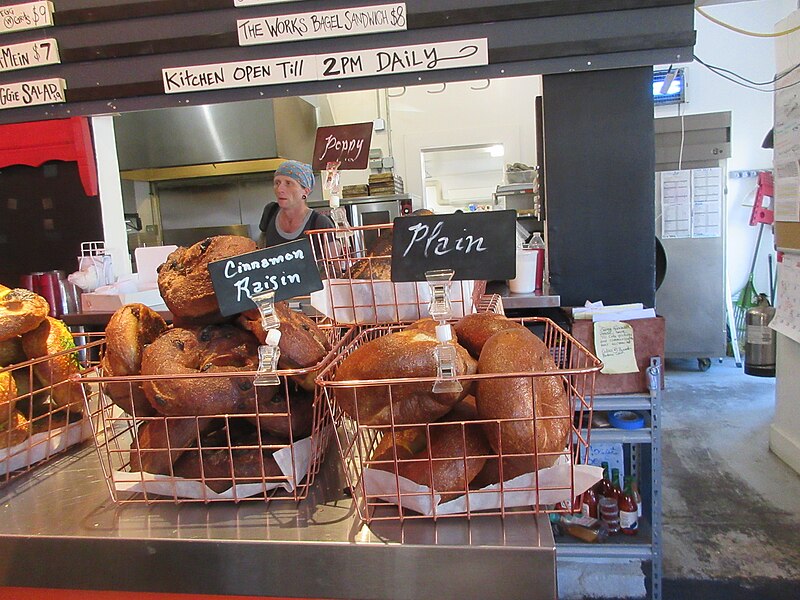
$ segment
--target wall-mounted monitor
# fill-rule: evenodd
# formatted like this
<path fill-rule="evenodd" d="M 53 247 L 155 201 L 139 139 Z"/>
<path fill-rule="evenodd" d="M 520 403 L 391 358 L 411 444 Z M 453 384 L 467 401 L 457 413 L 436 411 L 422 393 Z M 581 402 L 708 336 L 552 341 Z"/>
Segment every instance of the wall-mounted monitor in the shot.
<path fill-rule="evenodd" d="M 685 72 L 684 68 L 672 68 L 666 69 L 653 69 L 652 89 L 654 105 L 659 106 L 664 105 L 681 103 L 686 101 L 686 87 Z"/>

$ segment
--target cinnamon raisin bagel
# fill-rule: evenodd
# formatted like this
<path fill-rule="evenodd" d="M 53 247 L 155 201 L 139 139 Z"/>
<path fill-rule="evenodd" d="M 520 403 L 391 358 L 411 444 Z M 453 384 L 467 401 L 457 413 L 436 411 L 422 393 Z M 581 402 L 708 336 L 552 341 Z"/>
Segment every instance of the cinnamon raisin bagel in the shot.
<path fill-rule="evenodd" d="M 35 374 L 43 386 L 49 389 L 53 402 L 59 407 L 68 407 L 71 412 L 80 413 L 83 409 L 83 383 L 69 379 L 80 372 L 77 353 L 67 351 L 75 348 L 74 340 L 66 325 L 61 321 L 47 316 L 37 328 L 24 334 L 22 338 L 23 349 L 28 357 L 32 359 L 48 356 L 49 358 L 34 365 Z"/>
<path fill-rule="evenodd" d="M 484 430 L 491 446 L 503 459 L 503 475 L 504 479 L 551 465 L 566 446 L 571 428 L 571 412 L 562 377 L 532 374 L 557 370 L 556 366 L 545 343 L 526 328 L 512 328 L 495 333 L 484 344 L 478 364 L 478 374 L 531 373 L 531 377 L 501 377 L 478 380 L 476 388 L 476 406 L 480 419 L 502 420 L 495 423 L 484 423 Z M 514 453 L 528 456 L 510 457 Z M 522 419 L 515 421 L 501 421 L 506 419 Z"/>
<path fill-rule="evenodd" d="M 172 252 L 158 270 L 158 286 L 165 303 L 176 318 L 201 319 L 218 314 L 219 307 L 208 269 L 208 263 L 247 253 L 256 250 L 256 243 L 251 239 L 241 236 L 224 235 L 207 238 L 187 248 L 181 247 Z"/>
<path fill-rule="evenodd" d="M 258 393 L 258 424 L 261 430 L 283 439 L 296 441 L 308 437 L 312 432 L 314 412 L 314 394 L 288 381 L 269 388 L 259 388 L 259 392 L 263 389 L 276 391 L 266 394 Z M 287 402 L 287 391 L 289 398 Z"/>
<path fill-rule="evenodd" d="M 37 328 L 49 313 L 50 307 L 45 298 L 27 289 L 15 288 L 0 293 L 0 342 L 33 330 Z"/>
<path fill-rule="evenodd" d="M 467 349 L 473 357 L 478 358 L 485 343 L 493 334 L 506 329 L 519 328 L 525 328 L 521 323 L 512 320 L 500 314 L 489 312 L 467 314 L 454 324 L 455 333 L 459 343 Z"/>
<path fill-rule="evenodd" d="M 101 362 L 104 376 L 121 377 L 140 374 L 143 349 L 165 331 L 167 326 L 163 318 L 155 311 L 143 304 L 134 303 L 123 306 L 113 314 L 105 330 L 106 346 Z M 156 413 L 145 396 L 140 383 L 108 383 L 104 384 L 104 392 L 119 406 L 129 414 L 137 416 L 149 416 Z"/>
<path fill-rule="evenodd" d="M 161 335 L 143 351 L 141 371 L 143 375 L 173 375 L 224 372 L 255 371 L 258 365 L 257 352 L 258 342 L 252 334 L 232 325 L 213 325 L 200 329 L 172 329 Z M 147 398 L 155 410 L 163 415 L 190 416 L 253 412 L 255 396 L 253 377 L 223 377 L 159 378 L 143 382 L 142 387 Z"/>
<path fill-rule="evenodd" d="M 282 369 L 306 369 L 320 364 L 327 355 L 331 348 L 328 338 L 312 319 L 301 312 L 292 310 L 286 302 L 276 302 L 275 307 L 275 314 L 279 320 L 281 336 L 279 344 L 280 354 L 278 366 Z M 261 344 L 265 343 L 266 333 L 263 327 L 259 311 L 253 309 L 241 314 L 237 321 L 240 326 L 254 334 Z M 293 378 L 307 390 L 314 390 L 314 380 L 317 370 Z"/>
<path fill-rule="evenodd" d="M 285 448 L 285 442 L 264 434 L 254 433 L 243 439 L 233 440 L 229 443 L 223 432 L 204 440 L 202 449 L 194 448 L 184 453 L 174 466 L 174 472 L 177 477 L 202 481 L 215 492 L 220 493 L 230 489 L 234 484 L 238 485 L 260 483 L 267 485 L 285 479 L 273 456 L 276 446 Z"/>
<path fill-rule="evenodd" d="M 188 446 L 195 444 L 201 435 L 210 428 L 214 419 L 204 418 L 197 419 L 188 417 L 173 418 L 167 417 L 156 417 L 145 420 L 139 427 L 130 449 L 130 471 L 143 471 L 154 474 L 170 475 L 172 466 Z"/>
<path fill-rule="evenodd" d="M 347 415 L 364 425 L 428 423 L 446 414 L 452 406 L 469 393 L 471 387 L 465 384 L 462 392 L 434 393 L 432 389 L 433 382 L 354 387 L 334 387 L 335 401 Z M 334 377 L 334 381 L 352 381 L 395 378 L 437 377 L 437 363 L 434 349 L 439 343 L 436 338 L 419 329 L 408 329 L 379 337 L 363 344 L 341 362 Z M 451 340 L 456 349 L 456 375 L 470 375 L 476 372 L 477 363 L 462 346 Z"/>

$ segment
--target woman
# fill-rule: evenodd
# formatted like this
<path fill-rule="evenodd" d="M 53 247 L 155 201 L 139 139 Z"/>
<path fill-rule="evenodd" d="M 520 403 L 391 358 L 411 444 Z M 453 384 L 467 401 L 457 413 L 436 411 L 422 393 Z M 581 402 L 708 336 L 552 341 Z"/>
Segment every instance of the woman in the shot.
<path fill-rule="evenodd" d="M 261 233 L 258 240 L 258 246 L 264 248 L 288 242 L 301 238 L 306 230 L 333 228 L 334 224 L 329 217 L 321 214 L 308 207 L 306 201 L 315 184 L 315 178 L 310 165 L 297 161 L 289 160 L 282 163 L 275 172 L 273 185 L 277 202 L 270 203 L 265 207 L 259 226 Z"/>

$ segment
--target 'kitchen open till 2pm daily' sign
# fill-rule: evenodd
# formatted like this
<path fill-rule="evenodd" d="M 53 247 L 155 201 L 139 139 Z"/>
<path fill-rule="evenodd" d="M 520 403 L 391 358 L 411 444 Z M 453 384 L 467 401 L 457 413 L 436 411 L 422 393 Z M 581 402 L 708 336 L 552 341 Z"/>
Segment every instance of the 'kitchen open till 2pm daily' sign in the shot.
<path fill-rule="evenodd" d="M 256 307 L 250 297 L 269 291 L 274 291 L 276 302 L 299 296 L 304 296 L 323 288 L 318 268 L 313 256 L 310 240 L 305 237 L 294 241 L 223 260 L 213 262 L 208 265 L 210 275 L 222 315 L 227 316 L 239 313 Z"/>
<path fill-rule="evenodd" d="M 169 68 L 161 69 L 165 93 L 178 93 L 337 79 L 482 66 L 488 65 L 488 43 L 486 38 L 451 41 L 334 53 Z"/>

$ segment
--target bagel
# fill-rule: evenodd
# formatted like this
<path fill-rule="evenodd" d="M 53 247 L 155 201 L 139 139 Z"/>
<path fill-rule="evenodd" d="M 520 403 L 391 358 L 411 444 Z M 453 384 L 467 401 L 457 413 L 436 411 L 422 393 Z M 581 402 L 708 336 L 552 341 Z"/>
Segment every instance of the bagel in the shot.
<path fill-rule="evenodd" d="M 442 416 L 470 392 L 471 385 L 464 385 L 462 392 L 433 393 L 433 382 L 410 383 L 356 387 L 333 387 L 336 404 L 351 418 L 363 425 L 400 424 L 414 424 L 430 422 Z M 341 362 L 334 376 L 334 381 L 352 381 L 395 378 L 437 377 L 437 363 L 434 349 L 439 343 L 435 337 L 420 329 L 407 329 L 379 337 L 365 343 L 356 349 Z M 451 340 L 456 349 L 456 376 L 469 375 L 476 373 L 477 363 L 462 346 Z"/>
<path fill-rule="evenodd" d="M 485 343 L 493 334 L 506 329 L 519 329 L 525 327 L 521 323 L 507 318 L 503 315 L 491 312 L 482 312 L 465 315 L 454 324 L 455 333 L 459 343 L 467 349 L 473 357 L 478 358 Z"/>
<path fill-rule="evenodd" d="M 499 377 L 478 380 L 476 388 L 476 405 L 479 419 L 499 421 L 484 423 L 484 430 L 491 446 L 503 459 L 503 478 L 507 480 L 520 474 L 551 466 L 566 447 L 572 419 L 569 401 L 561 376 L 533 375 L 558 370 L 545 343 L 526 328 L 512 328 L 495 333 L 484 344 L 478 363 L 478 374 L 531 373 L 531 377 Z"/>
<path fill-rule="evenodd" d="M 35 374 L 43 386 L 50 388 L 50 394 L 57 407 L 69 407 L 70 411 L 80 413 L 83 409 L 83 390 L 81 382 L 69 380 L 81 371 L 76 352 L 60 353 L 75 348 L 73 337 L 62 321 L 47 316 L 36 329 L 22 335 L 22 345 L 27 356 L 32 359 L 48 356 L 49 358 L 34 365 Z"/>
<path fill-rule="evenodd" d="M 210 419 L 155 417 L 144 421 L 139 427 L 130 448 L 130 471 L 143 471 L 154 474 L 170 475 L 175 462 L 188 447 L 196 443 L 200 436 L 209 429 L 214 420 Z"/>
<path fill-rule="evenodd" d="M 158 287 L 165 304 L 177 319 L 222 319 L 208 268 L 208 263 L 255 251 L 257 247 L 255 241 L 242 236 L 225 235 L 207 238 L 187 248 L 182 246 L 170 253 L 166 260 L 158 269 Z"/>
<path fill-rule="evenodd" d="M 387 431 L 372 454 L 371 467 L 391 472 L 432 489 L 446 501 L 467 492 L 470 483 L 484 467 L 488 455 L 492 452 L 481 426 L 476 423 L 462 422 L 475 419 L 477 415 L 473 410 L 454 410 L 439 421 L 426 427 L 420 426 Z"/>
<path fill-rule="evenodd" d="M 280 357 L 277 365 L 281 369 L 306 369 L 319 365 L 327 356 L 331 349 L 330 341 L 313 320 L 301 312 L 292 310 L 286 302 L 276 302 L 275 307 L 275 314 L 280 322 L 281 337 L 279 343 Z M 237 321 L 240 326 L 253 333 L 261 344 L 265 343 L 266 333 L 258 309 L 253 309 L 241 314 Z M 292 377 L 304 388 L 313 392 L 317 369 Z"/>
<path fill-rule="evenodd" d="M 259 388 L 259 393 L 262 389 L 275 391 L 267 396 L 258 393 L 258 417 L 252 421 L 257 423 L 261 430 L 280 438 L 295 441 L 308 437 L 312 433 L 314 414 L 314 394 L 301 388 L 297 388 L 291 382 L 282 383 L 277 386 L 271 386 L 267 388 Z M 289 399 L 288 403 L 286 397 L 288 392 Z"/>
<path fill-rule="evenodd" d="M 258 364 L 257 354 L 258 342 L 252 334 L 232 325 L 213 325 L 200 329 L 172 329 L 161 335 L 142 352 L 142 375 L 169 375 L 225 372 L 256 371 Z M 175 416 L 219 415 L 232 413 L 255 412 L 255 394 L 253 377 L 232 377 L 158 378 L 143 382 L 142 389 L 153 408 L 160 414 Z"/>
<path fill-rule="evenodd" d="M 7 418 L 0 422 L 0 448 L 9 448 L 22 443 L 29 437 L 30 431 L 30 425 L 26 417 L 19 411 L 13 411 Z"/>
<path fill-rule="evenodd" d="M 11 370 L 0 371 L 0 424 L 7 422 L 16 405 L 18 395 L 18 391 L 15 379 Z"/>
<path fill-rule="evenodd" d="M 285 481 L 286 479 L 273 456 L 276 446 L 285 447 L 285 442 L 269 436 L 253 433 L 243 439 L 228 441 L 223 431 L 204 440 L 201 447 L 188 450 L 174 465 L 174 472 L 176 477 L 201 481 L 214 491 L 220 494 L 235 485 L 258 483 L 268 485 L 277 479 Z"/>
<path fill-rule="evenodd" d="M 0 368 L 24 362 L 28 359 L 22 346 L 22 341 L 20 336 L 14 336 L 4 341 L 0 342 Z"/>
<path fill-rule="evenodd" d="M 49 304 L 45 298 L 27 289 L 16 288 L 0 293 L 0 342 L 1 342 L 36 329 L 42 322 L 48 314 L 50 310 Z"/>
<path fill-rule="evenodd" d="M 137 375 L 141 373 L 142 354 L 145 347 L 153 342 L 168 326 L 159 314 L 143 304 L 129 304 L 117 310 L 112 316 L 105 330 L 106 346 L 101 362 L 104 375 L 112 377 Z M 129 414 L 136 416 L 150 416 L 156 413 L 141 388 L 141 383 L 109 383 L 104 384 L 103 389 L 113 402 Z"/>

